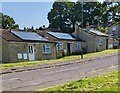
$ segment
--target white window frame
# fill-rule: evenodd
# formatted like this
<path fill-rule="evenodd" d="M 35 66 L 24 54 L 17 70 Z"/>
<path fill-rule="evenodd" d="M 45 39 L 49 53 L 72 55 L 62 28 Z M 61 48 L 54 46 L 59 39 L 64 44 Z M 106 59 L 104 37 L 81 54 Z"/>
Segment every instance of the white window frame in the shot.
<path fill-rule="evenodd" d="M 116 31 L 116 26 L 112 27 L 112 30 L 113 32 Z"/>
<path fill-rule="evenodd" d="M 100 37 L 99 38 L 98 44 L 101 46 L 103 45 L 103 39 L 104 38 Z"/>
<path fill-rule="evenodd" d="M 80 50 L 81 48 L 81 46 L 80 42 L 76 42 L 78 43 L 75 43 L 75 50 Z"/>
<path fill-rule="evenodd" d="M 43 45 L 43 48 L 42 49 L 44 54 L 50 54 L 51 52 L 51 47 L 48 43 L 48 45 Z"/>
<path fill-rule="evenodd" d="M 23 57 L 22 58 L 22 53 L 17 53 L 17 55 L 18 59 L 22 59 Z"/>
<path fill-rule="evenodd" d="M 23 53 L 23 56 L 24 60 L 28 59 L 27 54 L 28 53 Z"/>
<path fill-rule="evenodd" d="M 63 43 L 62 42 L 58 42 L 57 46 L 57 50 L 63 50 Z"/>

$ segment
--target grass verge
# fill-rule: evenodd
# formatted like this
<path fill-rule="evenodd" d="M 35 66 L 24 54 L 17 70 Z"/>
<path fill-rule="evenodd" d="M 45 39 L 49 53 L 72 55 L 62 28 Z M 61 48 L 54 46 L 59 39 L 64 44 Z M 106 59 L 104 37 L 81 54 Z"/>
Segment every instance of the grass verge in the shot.
<path fill-rule="evenodd" d="M 24 62 L 18 62 L 14 63 L 0 64 L 0 67 L 3 69 L 7 68 L 18 67 L 31 66 L 36 65 L 49 63 L 58 62 L 62 62 L 74 60 L 80 59 L 80 55 L 75 55 L 71 56 L 67 56 L 59 59 L 53 60 L 44 60 L 38 61 Z M 88 58 L 97 56 L 101 56 L 101 55 L 113 53 L 118 52 L 118 49 L 109 49 L 111 50 L 106 50 L 99 52 L 92 53 L 86 54 L 85 53 L 84 58 Z"/>
<path fill-rule="evenodd" d="M 93 77 L 89 78 L 86 78 L 79 80 L 68 83 L 58 86 L 56 86 L 49 88 L 38 90 L 40 91 L 117 91 L 119 90 L 118 85 L 119 81 L 118 83 L 118 71 L 112 71 L 114 72 L 109 72 L 109 73 L 98 76 Z M 120 92 L 116 92 L 116 93 L 120 93 Z M 38 91 L 37 93 L 39 93 Z M 115 92 L 111 92 L 113 93 Z"/>

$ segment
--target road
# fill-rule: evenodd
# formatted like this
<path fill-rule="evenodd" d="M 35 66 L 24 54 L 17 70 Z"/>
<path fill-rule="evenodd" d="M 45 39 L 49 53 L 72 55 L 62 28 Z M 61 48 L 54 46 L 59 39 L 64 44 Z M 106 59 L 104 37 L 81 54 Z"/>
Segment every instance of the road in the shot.
<path fill-rule="evenodd" d="M 118 55 L 117 55 L 110 57 L 96 60 L 84 62 L 85 63 L 79 63 L 73 64 L 57 67 L 50 68 L 38 69 L 30 71 L 19 72 L 6 74 L 3 74 L 0 78 L 2 77 L 2 90 L 5 91 L 32 91 L 37 90 L 39 89 L 48 87 L 61 84 L 75 80 L 82 79 L 80 78 L 95 76 L 101 74 L 118 69 Z"/>

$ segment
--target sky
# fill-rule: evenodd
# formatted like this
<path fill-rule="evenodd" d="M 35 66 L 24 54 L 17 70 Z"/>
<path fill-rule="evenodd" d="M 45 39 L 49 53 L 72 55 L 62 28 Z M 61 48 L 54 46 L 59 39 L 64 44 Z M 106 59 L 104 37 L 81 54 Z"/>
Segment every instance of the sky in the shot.
<path fill-rule="evenodd" d="M 13 0 L 11 0 L 11 3 L 10 0 L 6 0 L 6 1 L 3 0 L 2 3 L 2 13 L 3 13 L 10 16 L 10 17 L 14 18 L 15 21 L 18 25 L 19 23 L 20 28 L 23 29 L 25 27 L 29 27 L 34 26 L 32 27 L 37 28 L 44 25 L 47 26 L 45 27 L 49 26 L 49 22 L 47 18 L 48 11 L 49 13 L 52 8 L 53 2 L 53 0 L 51 0 L 51 2 L 48 1 L 50 0 L 42 0 L 47 2 L 41 2 L 43 1 L 39 2 L 35 0 L 33 3 L 33 0 L 30 1 L 30 0 L 26 2 L 27 1 L 23 0 L 23 2 L 19 2 L 19 0 L 16 1 L 16 2 Z M 77 0 L 72 0 L 75 1 Z M 98 0 L 101 1 L 103 0 Z M 1 2 L 0 5 L 1 7 Z"/>
<path fill-rule="evenodd" d="M 11 16 L 9 17 L 13 17 L 17 24 L 19 24 L 20 28 L 29 27 L 33 26 L 34 27 L 36 28 L 41 26 L 44 25 L 48 26 L 49 24 L 48 20 L 47 19 L 47 15 L 50 10 L 52 7 L 52 2 L 33 2 L 35 3 L 31 2 L 5 2 L 3 3 L 2 4 L 2 12 L 5 14 Z"/>

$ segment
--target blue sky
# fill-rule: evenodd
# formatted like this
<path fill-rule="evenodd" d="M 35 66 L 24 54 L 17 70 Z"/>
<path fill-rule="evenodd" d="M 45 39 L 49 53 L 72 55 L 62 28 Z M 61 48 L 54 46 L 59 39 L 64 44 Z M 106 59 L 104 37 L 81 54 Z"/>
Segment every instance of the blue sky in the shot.
<path fill-rule="evenodd" d="M 35 26 L 33 27 L 37 28 L 35 27 L 39 27 L 43 25 L 44 25 L 48 26 L 49 24 L 48 20 L 47 19 L 47 14 L 50 10 L 52 8 L 52 4 L 54 3 L 50 2 L 33 2 L 35 3 L 31 2 L 15 2 L 17 3 L 13 2 L 6 2 L 2 3 L 2 11 L 3 13 L 8 15 L 14 18 L 16 22 L 16 23 L 20 25 L 20 28 L 27 27 Z"/>
<path fill-rule="evenodd" d="M 33 27 L 37 28 L 44 25 L 48 26 L 49 24 L 48 20 L 47 19 L 47 15 L 50 10 L 51 9 L 52 9 L 53 2 L 2 2 L 2 11 L 3 13 L 8 15 L 14 18 L 17 24 L 19 24 L 20 28 L 27 27 L 35 26 Z M 101 1 L 103 0 L 98 0 Z"/>

